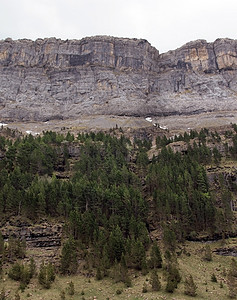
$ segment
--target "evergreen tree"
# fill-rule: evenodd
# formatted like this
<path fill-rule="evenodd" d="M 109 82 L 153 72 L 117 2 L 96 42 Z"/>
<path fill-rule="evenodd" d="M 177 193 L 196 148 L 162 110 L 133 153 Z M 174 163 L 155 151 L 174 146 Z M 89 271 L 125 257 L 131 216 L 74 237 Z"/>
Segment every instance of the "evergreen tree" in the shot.
<path fill-rule="evenodd" d="M 97 280 L 101 280 L 103 277 L 102 276 L 101 269 L 98 265 L 96 272 L 96 278 Z"/>
<path fill-rule="evenodd" d="M 153 242 L 151 250 L 150 267 L 153 268 L 161 268 L 162 266 L 162 258 L 159 246 L 158 246 L 157 242 Z"/>
<path fill-rule="evenodd" d="M 30 277 L 32 278 L 35 274 L 36 270 L 36 266 L 35 262 L 33 258 L 31 258 L 30 261 L 29 267 Z"/>
<path fill-rule="evenodd" d="M 175 289 L 178 285 L 179 282 L 180 284 L 181 278 L 179 271 L 175 265 L 171 263 L 169 265 L 168 263 L 167 270 L 168 273 L 167 278 L 166 291 L 170 293 L 173 293 Z"/>
<path fill-rule="evenodd" d="M 77 254 L 75 241 L 71 236 L 64 244 L 62 249 L 61 264 L 61 272 L 64 274 L 75 274 L 77 270 L 78 266 L 77 258 Z"/>
<path fill-rule="evenodd" d="M 49 289 L 52 283 L 55 279 L 55 274 L 54 269 L 51 263 L 50 263 L 46 265 L 43 262 L 40 267 L 40 270 L 38 276 L 38 280 L 39 282 L 44 288 Z"/>
<path fill-rule="evenodd" d="M 143 244 L 138 240 L 132 240 L 131 243 L 130 256 L 129 261 L 131 266 L 136 269 L 141 270 L 142 268 L 142 264 L 144 264 L 144 259 L 146 255 L 145 254 L 145 250 Z"/>
<path fill-rule="evenodd" d="M 211 277 L 211 281 L 217 283 L 217 279 L 214 273 L 212 273 Z"/>
<path fill-rule="evenodd" d="M 174 252 L 176 247 L 176 238 L 175 234 L 170 228 L 166 227 L 165 228 L 163 232 L 163 241 L 166 249 L 171 251 Z"/>
<path fill-rule="evenodd" d="M 152 287 L 152 290 L 155 291 L 159 291 L 161 288 L 161 284 L 158 276 L 157 273 L 156 269 L 153 269 L 151 272 L 150 283 Z"/>
<path fill-rule="evenodd" d="M 108 243 L 109 247 L 109 251 L 108 252 L 110 256 L 111 262 L 115 262 L 115 260 L 120 261 L 122 254 L 124 251 L 124 240 L 123 235 L 118 225 L 112 231 L 110 235 Z"/>
<path fill-rule="evenodd" d="M 190 273 L 190 275 L 186 277 L 184 285 L 184 293 L 189 296 L 195 297 L 197 294 L 196 292 L 197 288 L 196 284 L 195 284 L 192 276 Z"/>
<path fill-rule="evenodd" d="M 207 244 L 203 250 L 204 251 L 203 258 L 204 260 L 208 261 L 212 261 L 212 254 L 211 250 L 210 245 Z"/>

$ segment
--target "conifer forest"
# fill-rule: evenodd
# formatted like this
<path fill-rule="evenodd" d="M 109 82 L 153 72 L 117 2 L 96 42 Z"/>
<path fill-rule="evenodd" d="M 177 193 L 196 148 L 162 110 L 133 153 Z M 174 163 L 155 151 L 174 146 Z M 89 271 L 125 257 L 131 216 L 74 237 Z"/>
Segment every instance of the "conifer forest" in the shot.
<path fill-rule="evenodd" d="M 133 287 L 133 274 L 150 277 L 145 281 L 140 293 L 144 294 L 150 291 L 158 296 L 161 290 L 168 295 L 174 293 L 180 283 L 184 283 L 183 297 L 198 297 L 197 284 L 191 273 L 184 277 L 176 259 L 186 251 L 180 246 L 190 241 L 224 240 L 230 237 L 236 238 L 237 184 L 235 176 L 225 171 L 224 167 L 226 163 L 236 165 L 237 155 L 237 126 L 233 124 L 229 130 L 221 133 L 204 128 L 199 131 L 193 130 L 171 137 L 167 134 L 160 134 L 152 138 L 140 138 L 128 136 L 121 128 L 114 128 L 107 132 L 84 132 L 63 134 L 59 132 L 47 131 L 38 136 L 26 135 L 4 128 L 0 129 L 0 206 L 1 228 L 11 219 L 17 218 L 34 224 L 42 220 L 63 224 L 60 251 L 57 262 L 51 261 L 41 262 L 38 267 L 33 255 L 28 262 L 23 261 L 27 254 L 26 240 L 0 234 L 1 274 L 5 272 L 12 281 L 19 282 L 20 288 L 13 299 L 23 299 L 20 290 L 24 291 L 33 278 L 37 278 L 38 284 L 48 290 L 58 276 L 70 276 L 78 274 L 82 264 L 84 269 L 98 281 L 111 277 L 117 282 L 121 282 L 127 287 Z M 232 257 L 232 264 L 226 275 L 228 297 L 236 298 L 236 274 L 237 270 L 236 259 Z M 66 290 L 62 290 L 58 299 L 65 299 L 74 295 L 75 283 L 71 282 Z M 212 251 L 207 243 L 199 257 L 206 263 L 212 260 Z M 82 293 L 76 299 L 91 299 Z M 118 288 L 115 293 L 117 298 L 123 290 Z M 0 299 L 5 299 L 6 292 L 2 290 Z M 175 147 L 178 143 L 182 145 L 182 149 L 177 151 Z"/>

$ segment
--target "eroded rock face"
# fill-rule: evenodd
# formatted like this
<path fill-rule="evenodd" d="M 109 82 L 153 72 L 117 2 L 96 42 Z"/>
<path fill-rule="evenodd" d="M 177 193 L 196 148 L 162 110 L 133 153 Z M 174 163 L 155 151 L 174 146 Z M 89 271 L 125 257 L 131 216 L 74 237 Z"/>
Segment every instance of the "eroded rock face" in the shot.
<path fill-rule="evenodd" d="M 39 120 L 77 118 L 81 114 L 105 114 L 141 116 L 146 115 L 158 115 L 187 114 L 208 111 L 237 109 L 237 40 L 219 39 L 212 43 L 208 43 L 204 40 L 191 42 L 176 50 L 161 54 L 145 40 L 119 38 L 99 36 L 80 40 L 40 39 L 35 41 L 27 40 L 12 41 L 10 38 L 0 42 L 0 113 L 1 119 L 16 120 Z"/>
<path fill-rule="evenodd" d="M 60 247 L 61 245 L 62 228 L 62 224 L 53 225 L 46 222 L 37 225 L 33 225 L 19 221 L 19 222 L 12 224 L 9 222 L 0 228 L 2 234 L 5 240 L 7 240 L 11 237 L 21 240 L 25 240 L 28 248 L 41 247 L 43 248 L 48 247 Z"/>

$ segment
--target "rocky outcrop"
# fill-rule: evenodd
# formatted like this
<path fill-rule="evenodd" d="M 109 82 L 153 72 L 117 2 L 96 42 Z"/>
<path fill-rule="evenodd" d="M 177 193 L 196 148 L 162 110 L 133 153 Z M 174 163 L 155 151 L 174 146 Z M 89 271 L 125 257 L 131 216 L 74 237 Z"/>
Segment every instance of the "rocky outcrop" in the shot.
<path fill-rule="evenodd" d="M 10 236 L 19 240 L 25 240 L 28 248 L 38 248 L 38 247 L 42 248 L 57 247 L 57 248 L 61 246 L 62 230 L 62 224 L 55 224 L 57 225 L 50 224 L 46 221 L 36 225 L 31 224 L 27 222 L 17 221 L 18 222 L 10 221 L 8 223 L 4 224 L 4 226 L 0 228 L 0 230 L 5 240 L 8 240 Z"/>
<path fill-rule="evenodd" d="M 132 115 L 136 116 L 153 115 L 190 114 L 200 112 L 222 110 L 237 110 L 237 40 L 219 39 L 212 43 L 208 43 L 204 40 L 191 42 L 176 50 L 161 54 L 145 40 L 137 39 L 126 39 L 101 36 L 79 40 L 39 39 L 35 41 L 27 40 L 14 41 L 10 39 L 0 41 L 0 115 L 3 120 L 39 120 L 77 118 L 82 114 L 99 114 Z"/>

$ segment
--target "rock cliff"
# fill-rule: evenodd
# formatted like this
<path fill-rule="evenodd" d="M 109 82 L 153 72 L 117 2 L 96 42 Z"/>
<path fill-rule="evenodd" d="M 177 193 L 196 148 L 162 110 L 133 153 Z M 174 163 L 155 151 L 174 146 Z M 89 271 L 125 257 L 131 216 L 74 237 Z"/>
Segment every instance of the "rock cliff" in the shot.
<path fill-rule="evenodd" d="M 161 54 L 145 40 L 137 39 L 129 39 L 99 36 L 79 40 L 39 39 L 35 41 L 25 40 L 14 41 L 10 39 L 0 41 L 0 119 L 5 120 L 41 120 L 75 118 L 81 115 L 96 114 L 132 115 L 136 116 L 155 115 L 190 114 L 207 111 L 230 110 L 237 110 L 237 40 L 225 39 L 218 39 L 212 43 L 208 43 L 204 40 L 191 42 L 176 50 Z"/>

